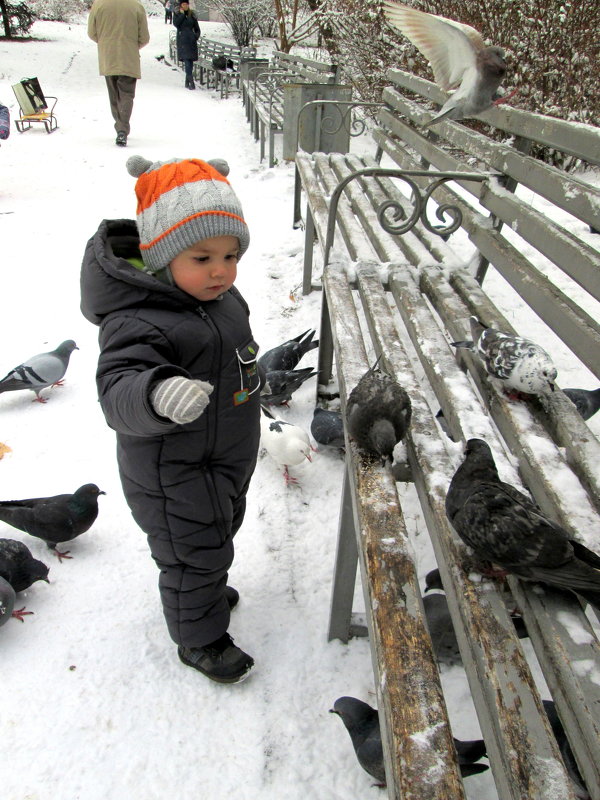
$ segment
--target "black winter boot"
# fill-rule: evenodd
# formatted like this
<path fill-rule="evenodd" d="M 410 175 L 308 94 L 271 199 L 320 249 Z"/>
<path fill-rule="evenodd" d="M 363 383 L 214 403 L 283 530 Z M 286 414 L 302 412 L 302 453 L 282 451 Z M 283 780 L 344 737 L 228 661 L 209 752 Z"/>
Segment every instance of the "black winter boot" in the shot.
<path fill-rule="evenodd" d="M 178 650 L 179 659 L 185 664 L 199 671 L 214 681 L 222 683 L 234 683 L 241 682 L 248 674 L 254 663 L 253 658 L 236 646 L 228 633 L 224 633 L 220 638 L 203 647 L 195 648 L 190 648 L 179 645 Z"/>
<path fill-rule="evenodd" d="M 239 593 L 235 588 L 230 586 L 225 586 L 225 596 L 229 606 L 230 611 L 234 609 L 238 603 L 239 599 Z"/>

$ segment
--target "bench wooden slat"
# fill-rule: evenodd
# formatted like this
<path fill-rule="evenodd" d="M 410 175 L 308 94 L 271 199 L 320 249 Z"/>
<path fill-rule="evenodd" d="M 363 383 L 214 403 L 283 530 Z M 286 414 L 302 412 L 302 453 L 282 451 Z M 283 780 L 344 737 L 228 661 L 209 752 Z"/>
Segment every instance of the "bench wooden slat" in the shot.
<path fill-rule="evenodd" d="M 534 139 L 543 144 L 583 159 L 591 164 L 600 165 L 600 148 L 598 143 L 597 130 L 594 126 L 571 122 L 531 112 L 522 111 L 518 108 L 498 106 L 481 114 L 477 118 L 489 122 L 496 127 L 518 136 Z M 392 69 L 387 72 L 390 81 L 423 95 L 436 102 L 442 104 L 446 101 L 448 95 L 432 82 L 398 69 Z"/>
<path fill-rule="evenodd" d="M 424 617 L 409 541 L 404 527 L 395 484 L 390 472 L 358 450 L 353 443 L 348 443 L 354 502 L 357 515 L 356 526 L 360 540 L 359 550 L 370 636 L 373 644 L 373 667 L 379 678 L 379 710 L 387 724 L 382 725 L 382 731 L 390 730 L 390 737 L 384 743 L 389 796 L 401 800 L 419 800 L 464 798 L 442 692 Z M 350 291 L 342 272 L 331 268 L 324 277 L 324 289 L 332 314 L 332 327 L 337 359 L 340 367 L 340 396 L 344 408 L 349 392 L 368 368 L 366 353 L 358 334 L 360 326 Z"/>

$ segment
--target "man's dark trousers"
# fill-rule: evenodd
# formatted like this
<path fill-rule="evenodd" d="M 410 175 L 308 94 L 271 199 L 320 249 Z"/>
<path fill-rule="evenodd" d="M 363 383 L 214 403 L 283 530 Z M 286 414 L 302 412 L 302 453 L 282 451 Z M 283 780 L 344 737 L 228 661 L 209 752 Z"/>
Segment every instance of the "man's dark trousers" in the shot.
<path fill-rule="evenodd" d="M 130 128 L 130 119 L 133 107 L 137 79 L 133 77 L 120 75 L 112 75 L 110 76 L 105 76 L 108 92 L 111 110 L 115 123 L 115 129 L 117 133 L 122 132 L 129 136 Z"/>

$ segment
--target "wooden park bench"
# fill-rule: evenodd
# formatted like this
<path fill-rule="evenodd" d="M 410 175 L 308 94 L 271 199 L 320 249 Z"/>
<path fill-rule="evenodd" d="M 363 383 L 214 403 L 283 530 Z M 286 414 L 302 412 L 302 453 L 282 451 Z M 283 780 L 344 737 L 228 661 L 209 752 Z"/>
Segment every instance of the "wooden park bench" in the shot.
<path fill-rule="evenodd" d="M 442 103 L 446 96 L 434 84 L 392 69 L 372 133 L 376 146 L 373 158 L 339 153 L 297 153 L 296 225 L 301 193 L 306 197 L 304 291 L 323 289 L 318 379 L 321 395 L 329 392 L 333 365 L 343 411 L 350 391 L 375 360 L 402 384 L 412 400 L 413 416 L 401 458 L 390 468 L 364 454 L 346 434 L 346 474 L 340 515 L 329 636 L 344 641 L 360 629 L 351 610 L 358 562 L 360 568 L 380 716 L 389 797 L 409 800 L 464 798 L 441 684 L 424 614 L 409 525 L 403 510 L 409 496 L 422 513 L 439 568 L 500 800 L 554 800 L 575 797 L 541 703 L 539 689 L 506 607 L 513 605 L 521 611 L 538 661 L 592 799 L 600 798 L 600 652 L 595 615 L 570 594 L 508 576 L 509 595 L 497 582 L 477 579 L 477 564 L 449 525 L 444 506 L 446 492 L 468 438 L 483 438 L 491 445 L 503 480 L 528 489 L 543 511 L 600 554 L 600 443 L 559 388 L 545 400 L 509 400 L 469 351 L 453 349 L 449 343 L 470 338 L 468 316 L 508 332 L 514 328 L 483 286 L 493 284 L 490 265 L 542 319 L 550 331 L 543 347 L 563 346 L 596 377 L 600 379 L 600 326 L 594 309 L 600 299 L 600 255 L 589 228 L 600 230 L 600 192 L 581 178 L 545 164 L 530 153 L 540 144 L 600 166 L 600 132 L 594 128 L 500 106 L 479 117 L 503 135 L 502 142 L 460 123 L 444 120 L 428 131 L 418 126 L 432 118 L 424 99 Z M 452 243 L 459 236 L 475 245 L 475 257 L 467 264 Z M 324 265 L 320 279 L 313 276 L 313 246 L 317 244 Z M 569 295 L 569 281 L 577 284 L 587 301 L 579 305 Z M 447 208 L 446 215 L 431 222 L 433 202 Z M 442 409 L 447 434 L 435 415 Z"/>
<path fill-rule="evenodd" d="M 240 89 L 240 65 L 243 60 L 256 58 L 256 47 L 240 47 L 204 37 L 200 37 L 198 41 L 198 60 L 194 64 L 193 75 L 200 85 L 208 89 L 213 89 L 219 92 L 221 98 L 227 98 L 232 88 Z M 178 62 L 176 35 L 176 31 L 171 31 L 169 35 L 169 49 L 172 60 Z M 216 58 L 224 59 L 225 68 L 220 68 L 214 64 Z"/>
<path fill-rule="evenodd" d="M 259 58 L 254 64 L 249 60 L 246 70 L 242 71 L 241 83 L 242 99 L 250 127 L 256 141 L 260 141 L 260 161 L 265 157 L 266 144 L 268 138 L 269 166 L 275 165 L 275 135 L 283 134 L 286 123 L 284 110 L 285 102 L 285 87 L 296 84 L 317 84 L 323 86 L 332 86 L 339 83 L 339 67 L 332 63 L 327 63 L 297 55 L 276 51 L 269 62 Z M 290 130 L 295 130 L 295 120 L 289 120 Z"/>

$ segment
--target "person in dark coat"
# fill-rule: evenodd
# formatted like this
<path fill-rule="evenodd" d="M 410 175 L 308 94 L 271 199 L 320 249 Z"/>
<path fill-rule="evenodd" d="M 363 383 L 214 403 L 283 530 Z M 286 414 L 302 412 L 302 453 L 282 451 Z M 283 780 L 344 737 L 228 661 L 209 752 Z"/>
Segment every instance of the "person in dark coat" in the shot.
<path fill-rule="evenodd" d="M 81 309 L 87 319 L 100 327 L 97 384 L 100 403 L 109 426 L 117 432 L 117 457 L 124 494 L 137 524 L 147 535 L 151 553 L 160 570 L 159 585 L 166 623 L 181 660 L 216 681 L 230 684 L 244 678 L 255 662 L 236 645 L 226 631 L 239 594 L 225 583 L 234 555 L 233 538 L 243 522 L 248 486 L 256 464 L 259 442 L 260 384 L 256 362 L 258 347 L 251 335 L 248 306 L 234 284 L 238 261 L 249 245 L 249 233 L 239 201 L 225 176 L 229 170 L 225 161 L 191 159 L 152 163 L 139 155 L 127 160 L 127 170 L 136 177 L 137 223 L 132 220 L 104 220 L 86 247 L 81 274 Z"/>
<path fill-rule="evenodd" d="M 180 3 L 179 10 L 174 13 L 173 23 L 177 29 L 177 36 L 176 40 L 177 46 L 178 60 L 183 62 L 186 76 L 185 81 L 185 87 L 194 91 L 195 87 L 192 71 L 194 62 L 198 61 L 198 47 L 197 42 L 200 36 L 200 29 L 198 21 L 194 11 L 190 8 L 189 3 L 184 0 Z"/>

